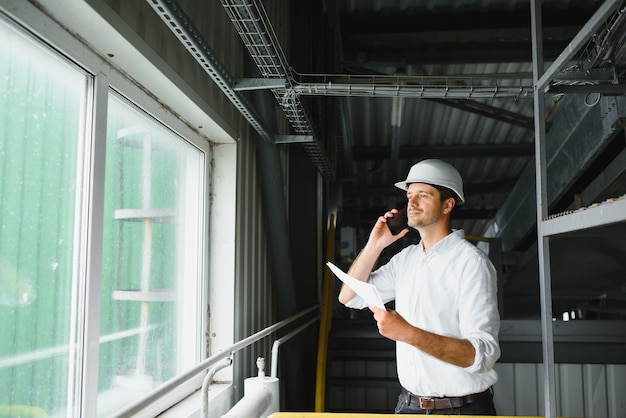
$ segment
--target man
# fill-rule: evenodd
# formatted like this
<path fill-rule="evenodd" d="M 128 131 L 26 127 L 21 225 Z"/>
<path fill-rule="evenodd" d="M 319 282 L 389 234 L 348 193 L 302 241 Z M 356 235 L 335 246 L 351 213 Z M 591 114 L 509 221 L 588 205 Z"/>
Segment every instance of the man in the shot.
<path fill-rule="evenodd" d="M 493 367 L 500 355 L 498 340 L 499 316 L 497 309 L 496 271 L 487 256 L 464 238 L 464 231 L 451 229 L 450 212 L 464 201 L 462 177 L 453 166 L 440 160 L 428 159 L 415 164 L 410 170 L 406 180 L 395 185 L 407 192 L 407 208 L 408 226 L 419 230 L 421 241 L 417 244 L 408 246 L 391 258 L 389 262 L 372 272 L 382 250 L 410 232 L 407 227 L 395 236 L 385 224 L 399 212 L 396 208 L 379 217 L 370 234 L 368 241 L 347 272 L 360 281 L 368 281 L 376 287 L 385 303 L 395 299 L 395 310 L 384 310 L 370 305 L 381 335 L 396 341 L 397 369 L 402 390 L 395 413 L 420 414 L 450 414 L 495 415 L 491 387 L 498 378 Z M 344 283 L 338 300 L 349 308 L 362 309 L 368 305 Z"/>

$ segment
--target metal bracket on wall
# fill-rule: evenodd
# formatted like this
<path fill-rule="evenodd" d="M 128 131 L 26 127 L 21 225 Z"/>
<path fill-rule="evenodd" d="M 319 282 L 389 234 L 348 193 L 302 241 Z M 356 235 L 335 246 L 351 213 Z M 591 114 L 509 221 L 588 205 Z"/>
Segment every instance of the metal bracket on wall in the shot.
<path fill-rule="evenodd" d="M 255 90 L 265 89 L 286 88 L 286 79 L 278 78 L 245 78 L 243 79 L 238 79 L 234 80 L 232 87 L 234 91 L 238 91 Z"/>
<path fill-rule="evenodd" d="M 277 144 L 303 143 L 313 142 L 314 140 L 312 135 L 275 135 L 274 143 Z"/>

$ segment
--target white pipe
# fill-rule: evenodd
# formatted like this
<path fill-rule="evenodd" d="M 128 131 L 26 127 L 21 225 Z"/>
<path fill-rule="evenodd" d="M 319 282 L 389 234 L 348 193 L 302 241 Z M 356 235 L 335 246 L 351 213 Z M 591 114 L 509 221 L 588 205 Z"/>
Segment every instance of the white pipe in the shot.
<path fill-rule="evenodd" d="M 232 352 L 229 357 L 223 359 L 214 366 L 204 378 L 201 391 L 202 395 L 202 399 L 201 418 L 208 418 L 208 414 L 209 398 L 208 393 L 210 384 L 213 378 L 217 371 L 231 365 L 233 358 Z"/>
<path fill-rule="evenodd" d="M 272 397 L 270 390 L 266 389 L 254 391 L 250 394 L 246 394 L 235 406 L 220 418 L 259 418 L 271 403 Z"/>
<path fill-rule="evenodd" d="M 280 338 L 274 341 L 272 348 L 271 373 L 271 377 L 277 377 L 278 357 L 278 350 L 280 345 L 284 342 L 290 339 L 294 336 L 313 323 L 319 321 L 319 315 L 318 315 L 312 319 L 291 332 Z"/>
<path fill-rule="evenodd" d="M 228 413 L 221 418 L 266 418 L 271 414 L 279 411 L 279 379 L 272 377 L 265 377 L 265 358 L 258 357 L 256 363 L 258 370 L 258 376 L 253 378 L 249 378 L 244 381 L 244 396 Z"/>

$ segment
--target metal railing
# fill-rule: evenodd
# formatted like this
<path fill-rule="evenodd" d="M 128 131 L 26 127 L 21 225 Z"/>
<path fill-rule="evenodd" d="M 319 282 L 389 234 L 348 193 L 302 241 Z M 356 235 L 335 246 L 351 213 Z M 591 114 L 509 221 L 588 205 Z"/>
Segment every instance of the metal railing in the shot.
<path fill-rule="evenodd" d="M 223 359 L 232 356 L 232 354 L 256 342 L 304 316 L 319 309 L 319 305 L 315 305 L 301 312 L 268 327 L 248 337 L 243 339 L 218 353 L 213 355 L 201 362 L 193 368 L 184 373 L 173 378 L 156 388 L 145 397 L 110 416 L 110 418 L 117 418 L 133 416 L 152 404 L 168 393 L 189 380 L 206 371 L 212 366 Z"/>
<path fill-rule="evenodd" d="M 305 329 L 312 324 L 316 322 L 320 319 L 320 315 L 318 315 L 313 318 L 293 331 L 278 339 L 273 342 L 272 348 L 271 373 L 271 377 L 277 377 L 278 365 L 278 352 L 280 345 L 293 337 Z"/>

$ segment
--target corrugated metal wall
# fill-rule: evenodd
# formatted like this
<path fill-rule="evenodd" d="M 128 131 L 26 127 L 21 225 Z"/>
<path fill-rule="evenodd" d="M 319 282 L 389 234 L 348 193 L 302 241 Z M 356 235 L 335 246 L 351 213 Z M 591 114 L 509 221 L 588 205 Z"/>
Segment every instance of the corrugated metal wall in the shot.
<path fill-rule="evenodd" d="M 556 364 L 557 394 L 557 415 L 567 417 L 621 418 L 626 416 L 626 407 L 623 403 L 623 392 L 626 385 L 626 365 L 604 364 Z M 336 387 L 327 394 L 327 406 L 332 410 L 345 410 L 346 405 L 360 405 L 375 411 L 380 410 L 392 412 L 397 400 L 400 386 L 386 383 L 389 378 L 397 378 L 395 361 L 368 361 L 353 360 L 331 363 L 332 373 L 335 378 L 361 379 L 382 382 L 370 387 L 356 387 L 348 385 L 344 388 Z M 515 416 L 541 416 L 545 414 L 544 402 L 543 365 L 535 363 L 497 363 L 495 367 L 499 375 L 499 380 L 494 386 L 494 401 L 498 415 Z"/>
<path fill-rule="evenodd" d="M 623 392 L 626 385 L 626 365 L 596 364 L 555 364 L 555 371 L 557 390 L 557 415 L 562 416 L 597 417 L 619 418 L 626 416 L 626 406 L 623 402 Z M 499 374 L 499 379 L 494 387 L 495 395 L 494 400 L 498 414 L 503 415 L 544 415 L 544 409 L 543 368 L 542 364 L 498 363 L 495 367 Z"/>
<path fill-rule="evenodd" d="M 235 314 L 235 338 L 239 340 L 256 332 L 275 322 L 275 304 L 268 250 L 266 227 L 264 219 L 259 173 L 256 156 L 255 139 L 242 139 L 238 152 L 239 171 L 238 175 L 236 259 Z M 257 357 L 265 357 L 269 367 L 272 340 L 267 338 L 242 351 L 236 357 L 235 370 L 236 376 L 249 377 L 256 374 L 255 362 Z M 251 131 L 247 130 L 245 137 L 251 135 Z"/>

